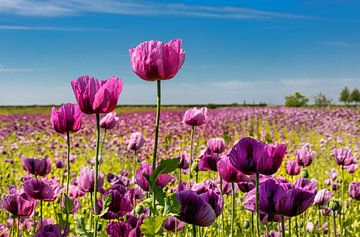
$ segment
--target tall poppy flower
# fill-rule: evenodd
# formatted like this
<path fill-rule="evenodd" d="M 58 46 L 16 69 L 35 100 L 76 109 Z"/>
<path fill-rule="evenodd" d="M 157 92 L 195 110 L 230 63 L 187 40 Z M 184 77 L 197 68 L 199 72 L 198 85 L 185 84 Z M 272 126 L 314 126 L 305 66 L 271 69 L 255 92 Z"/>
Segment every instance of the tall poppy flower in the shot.
<path fill-rule="evenodd" d="M 52 109 L 51 116 L 51 120 L 54 130 L 59 133 L 64 134 L 68 132 L 74 132 L 78 131 L 81 127 L 83 114 L 80 109 L 78 105 L 74 104 L 64 104 L 57 110 L 54 106 Z"/>

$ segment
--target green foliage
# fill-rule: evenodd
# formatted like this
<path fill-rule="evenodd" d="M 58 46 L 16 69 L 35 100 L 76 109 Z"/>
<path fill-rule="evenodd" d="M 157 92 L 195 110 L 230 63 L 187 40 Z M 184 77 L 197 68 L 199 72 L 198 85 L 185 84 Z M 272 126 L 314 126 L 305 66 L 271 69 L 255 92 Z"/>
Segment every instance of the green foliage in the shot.
<path fill-rule="evenodd" d="M 356 87 L 351 93 L 350 97 L 349 102 L 354 103 L 360 103 L 360 92 Z"/>
<path fill-rule="evenodd" d="M 295 92 L 295 94 L 294 95 L 286 96 L 285 99 L 285 106 L 290 107 L 302 107 L 306 106 L 309 100 L 308 98 L 303 95 L 299 92 Z"/>
<path fill-rule="evenodd" d="M 93 232 L 87 231 L 85 225 L 84 218 L 82 216 L 78 215 L 76 216 L 75 217 L 75 230 L 78 236 L 81 237 L 91 237 L 93 236 Z"/>
<path fill-rule="evenodd" d="M 144 235 L 147 236 L 161 236 L 162 234 L 162 226 L 167 217 L 161 216 L 150 216 L 152 217 L 147 217 L 143 222 L 141 226 L 141 230 Z"/>
<path fill-rule="evenodd" d="M 350 102 L 350 92 L 348 87 L 343 87 L 345 88 L 341 91 L 339 101 L 342 102 L 346 104 Z"/>
<path fill-rule="evenodd" d="M 315 96 L 314 99 L 315 105 L 319 107 L 326 107 L 331 105 L 332 101 L 332 99 L 331 98 L 327 98 L 325 94 L 320 92 L 320 93 Z"/>
<path fill-rule="evenodd" d="M 74 204 L 72 200 L 65 194 L 64 193 L 65 200 L 64 211 L 63 209 L 64 213 L 69 213 L 69 215 L 74 207 Z"/>
<path fill-rule="evenodd" d="M 100 217 L 104 216 L 107 212 L 111 203 L 112 199 L 112 197 L 110 194 L 103 197 L 103 206 L 102 210 L 98 216 Z"/>

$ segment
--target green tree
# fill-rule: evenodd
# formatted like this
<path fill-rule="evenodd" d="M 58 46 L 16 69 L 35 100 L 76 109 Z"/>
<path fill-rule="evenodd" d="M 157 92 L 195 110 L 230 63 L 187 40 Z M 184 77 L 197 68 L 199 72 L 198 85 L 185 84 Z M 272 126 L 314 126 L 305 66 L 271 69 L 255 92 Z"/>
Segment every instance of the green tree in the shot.
<path fill-rule="evenodd" d="M 301 107 L 306 106 L 309 100 L 309 99 L 300 93 L 296 91 L 294 95 L 286 96 L 285 99 L 285 106 L 290 107 Z"/>
<path fill-rule="evenodd" d="M 360 103 L 360 92 L 356 87 L 352 92 L 350 96 L 349 102 L 352 102 L 350 103 L 354 102 L 356 104 Z"/>
<path fill-rule="evenodd" d="M 340 95 L 340 99 L 339 97 L 340 102 L 342 102 L 346 104 L 349 102 L 350 102 L 350 92 L 348 87 L 346 87 L 341 91 Z"/>
<path fill-rule="evenodd" d="M 327 98 L 325 94 L 320 92 L 320 93 L 315 96 L 314 99 L 315 105 L 319 107 L 325 107 L 331 105 L 332 101 L 332 99 L 331 98 Z"/>

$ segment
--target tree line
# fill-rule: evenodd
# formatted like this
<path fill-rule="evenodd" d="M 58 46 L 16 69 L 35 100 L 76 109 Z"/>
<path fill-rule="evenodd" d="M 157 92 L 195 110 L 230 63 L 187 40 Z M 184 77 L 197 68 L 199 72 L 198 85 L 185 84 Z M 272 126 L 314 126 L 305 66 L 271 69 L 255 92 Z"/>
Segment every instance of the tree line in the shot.
<path fill-rule="evenodd" d="M 348 87 L 345 87 L 340 93 L 339 97 L 339 101 L 345 104 L 346 105 L 359 105 L 360 103 L 360 92 L 358 88 L 354 88 L 351 92 Z M 307 106 L 309 102 L 309 98 L 303 95 L 299 92 L 296 92 L 292 95 L 286 96 L 285 99 L 285 106 L 290 107 L 302 107 Z M 329 106 L 333 104 L 333 100 L 329 97 L 328 97 L 323 93 L 321 92 L 319 93 L 313 97 L 314 101 L 314 105 L 320 107 L 324 107 Z"/>

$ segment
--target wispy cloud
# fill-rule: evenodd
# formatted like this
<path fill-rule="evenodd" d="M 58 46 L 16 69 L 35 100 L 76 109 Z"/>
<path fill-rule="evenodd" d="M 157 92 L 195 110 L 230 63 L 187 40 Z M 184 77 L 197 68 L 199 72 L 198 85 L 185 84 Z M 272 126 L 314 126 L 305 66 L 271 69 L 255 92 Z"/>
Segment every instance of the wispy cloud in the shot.
<path fill-rule="evenodd" d="M 45 26 L 36 26 L 16 25 L 0 25 L 0 30 L 20 31 L 70 31 L 77 32 L 96 31 L 114 31 L 114 29 L 93 28 L 85 28 L 65 27 Z"/>
<path fill-rule="evenodd" d="M 17 72 L 33 72 L 34 70 L 30 68 L 10 68 L 4 67 L 4 66 L 0 64 L 0 73 L 3 72 L 10 72 L 8 73 Z"/>
<path fill-rule="evenodd" d="M 0 12 L 5 12 L 9 14 L 14 14 L 26 16 L 58 17 L 63 16 L 76 15 L 87 12 L 111 14 L 136 15 L 176 15 L 200 17 L 230 19 L 276 19 L 280 18 L 291 19 L 314 19 L 310 16 L 259 10 L 248 8 L 229 6 L 214 6 L 198 5 L 182 4 L 146 2 L 136 1 L 98 0 L 70 0 L 66 1 L 56 0 L 0 0 Z"/>
<path fill-rule="evenodd" d="M 360 47 L 360 44 L 356 44 L 342 41 L 325 41 L 320 43 L 322 43 L 322 44 L 335 47 L 349 48 Z"/>

